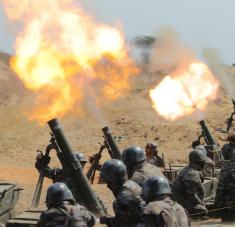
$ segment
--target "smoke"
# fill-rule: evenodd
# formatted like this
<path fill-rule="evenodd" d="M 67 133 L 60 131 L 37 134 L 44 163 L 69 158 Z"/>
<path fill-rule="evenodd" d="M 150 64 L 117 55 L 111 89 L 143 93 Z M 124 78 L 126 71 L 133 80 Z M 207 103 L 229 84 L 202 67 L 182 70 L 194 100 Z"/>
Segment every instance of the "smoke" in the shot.
<path fill-rule="evenodd" d="M 91 88 L 88 87 L 86 90 L 85 95 L 86 96 L 85 101 L 85 107 L 88 113 L 90 113 L 100 125 L 101 127 L 102 128 L 108 125 L 105 119 L 101 109 L 98 103 L 98 101 L 96 97 Z"/>
<path fill-rule="evenodd" d="M 176 30 L 172 27 L 168 26 L 165 26 L 160 28 L 156 34 L 156 40 L 153 47 L 150 57 L 150 62 L 148 68 L 149 72 L 154 73 L 157 71 L 161 71 L 164 73 L 168 73 L 178 68 L 178 66 L 182 65 L 182 63 L 187 65 L 187 62 L 193 62 L 191 61 L 195 59 L 195 57 L 191 49 L 181 41 L 180 37 Z"/>
<path fill-rule="evenodd" d="M 228 94 L 231 98 L 235 99 L 235 86 L 234 88 L 235 78 L 234 74 L 230 69 L 229 71 L 229 67 L 224 64 L 223 63 L 220 54 L 218 50 L 213 48 L 205 48 L 202 53 L 210 69 L 214 75 L 220 82 L 221 86 Z"/>

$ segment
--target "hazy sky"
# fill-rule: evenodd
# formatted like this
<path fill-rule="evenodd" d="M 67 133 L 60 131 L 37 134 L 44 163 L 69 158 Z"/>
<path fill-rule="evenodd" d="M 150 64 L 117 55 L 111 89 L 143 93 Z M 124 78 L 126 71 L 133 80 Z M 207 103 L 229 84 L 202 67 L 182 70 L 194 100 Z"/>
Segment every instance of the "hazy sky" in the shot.
<path fill-rule="evenodd" d="M 203 47 L 213 47 L 218 49 L 221 53 L 224 62 L 229 63 L 235 63 L 235 34 L 234 30 L 235 20 L 235 0 L 147 0 L 143 1 L 139 0 L 88 0 L 84 1 L 81 1 L 87 10 L 94 13 L 98 19 L 104 22 L 113 23 L 120 21 L 123 25 L 124 30 L 128 39 L 138 35 L 154 33 L 160 26 L 167 25 L 173 26 L 181 35 L 183 40 L 191 46 L 199 55 Z M 13 50 L 14 34 L 13 29 L 7 25 L 1 4 L 0 7 L 0 35 L 1 39 L 0 44 L 0 50 L 9 51 Z"/>

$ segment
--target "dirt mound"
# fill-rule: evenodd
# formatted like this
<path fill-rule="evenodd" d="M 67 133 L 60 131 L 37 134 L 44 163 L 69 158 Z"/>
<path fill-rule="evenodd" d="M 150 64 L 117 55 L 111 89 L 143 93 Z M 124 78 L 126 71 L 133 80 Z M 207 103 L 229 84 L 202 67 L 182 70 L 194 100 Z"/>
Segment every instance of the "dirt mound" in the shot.
<path fill-rule="evenodd" d="M 18 212 L 30 206 L 32 195 L 38 175 L 34 167 L 34 162 L 36 153 L 36 149 L 44 150 L 49 140 L 49 130 L 47 126 L 40 126 L 35 122 L 28 121 L 24 114 L 24 109 L 25 101 L 30 95 L 24 88 L 22 84 L 11 70 L 8 63 L 9 56 L 0 52 L 0 120 L 1 118 L 0 137 L 1 173 L 0 178 L 4 180 L 15 181 L 24 187 L 18 208 Z M 157 143 L 161 152 L 164 152 L 166 160 L 185 162 L 191 143 L 200 133 L 200 129 L 196 119 L 189 118 L 173 122 L 167 122 L 156 114 L 152 107 L 148 95 L 149 88 L 153 87 L 163 77 L 161 76 L 142 74 L 137 76 L 129 93 L 124 97 L 113 103 L 104 105 L 102 108 L 103 117 L 116 136 L 120 136 L 121 140 L 118 143 L 121 149 L 131 145 L 139 145 L 144 147 L 147 142 L 153 141 Z M 62 118 L 61 123 L 68 138 L 74 150 L 80 150 L 88 156 L 98 151 L 99 147 L 98 142 L 103 142 L 101 130 L 102 125 L 98 122 L 92 113 L 81 116 L 72 113 L 63 119 Z M 205 118 L 212 132 L 220 144 L 224 144 L 220 139 L 220 134 L 213 130 L 218 127 L 225 127 L 225 121 L 232 110 L 231 100 L 221 90 L 218 101 L 210 104 L 208 110 L 205 114 Z M 112 196 L 105 188 L 104 185 L 95 185 L 95 189 L 105 201 L 111 204 Z"/>

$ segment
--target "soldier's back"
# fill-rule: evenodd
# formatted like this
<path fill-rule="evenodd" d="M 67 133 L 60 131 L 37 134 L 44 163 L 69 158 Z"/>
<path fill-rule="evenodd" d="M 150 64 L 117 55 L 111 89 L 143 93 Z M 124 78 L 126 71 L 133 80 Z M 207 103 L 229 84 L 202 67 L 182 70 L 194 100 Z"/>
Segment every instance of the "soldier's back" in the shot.
<path fill-rule="evenodd" d="M 131 178 L 131 180 L 135 181 L 135 182 L 141 186 L 142 186 L 143 182 L 150 177 L 157 176 L 163 176 L 161 169 L 156 166 L 149 163 L 145 162 L 140 169 L 136 170 Z"/>
<path fill-rule="evenodd" d="M 173 199 L 183 206 L 184 208 L 189 209 L 191 205 L 196 205 L 191 203 L 197 203 L 197 198 L 203 200 L 204 194 L 202 183 L 202 176 L 201 172 L 196 168 L 198 167 L 191 166 L 189 165 L 184 168 L 178 175 L 175 180 L 172 189 L 172 193 Z M 195 192 L 197 197 L 195 199 Z"/>
<path fill-rule="evenodd" d="M 67 205 L 62 205 L 58 207 L 53 207 L 42 213 L 40 220 L 38 224 L 39 227 L 62 227 L 66 226 L 71 227 L 90 227 L 94 226 L 95 222 L 95 218 L 85 207 L 78 205 L 69 205 L 65 204 Z"/>
<path fill-rule="evenodd" d="M 186 166 L 177 176 L 174 182 L 173 189 L 173 191 L 178 191 L 182 192 L 182 191 L 184 187 L 184 182 L 191 181 L 193 181 L 197 183 L 201 183 L 201 178 L 202 176 L 200 171 L 195 168 L 194 168 L 190 166 Z"/>
<path fill-rule="evenodd" d="M 222 155 L 225 160 L 232 160 L 233 158 L 233 150 L 235 150 L 235 147 L 231 146 L 231 144 L 227 143 L 228 144 L 224 144 L 221 150 L 222 151 Z"/>
<path fill-rule="evenodd" d="M 220 205 L 221 206 L 227 206 L 234 205 L 235 203 L 235 162 L 233 159 L 232 161 L 226 162 L 222 168 L 218 184 L 216 195 L 216 203 Z"/>
<path fill-rule="evenodd" d="M 149 225 L 148 220 L 148 219 L 154 216 L 155 223 L 151 223 L 153 221 L 149 221 L 151 222 L 150 226 L 154 226 L 175 227 L 189 227 L 189 221 L 185 211 L 183 207 L 178 204 L 178 203 L 173 201 L 169 198 L 165 198 L 164 200 L 155 201 L 148 204 L 144 210 L 144 218 Z"/>

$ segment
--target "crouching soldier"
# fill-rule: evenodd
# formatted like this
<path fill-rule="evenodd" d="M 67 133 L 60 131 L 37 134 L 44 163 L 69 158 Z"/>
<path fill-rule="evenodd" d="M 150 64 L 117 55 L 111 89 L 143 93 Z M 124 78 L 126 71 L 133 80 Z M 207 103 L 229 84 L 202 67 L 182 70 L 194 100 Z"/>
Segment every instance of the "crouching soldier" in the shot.
<path fill-rule="evenodd" d="M 185 211 L 183 207 L 176 202 L 172 201 L 170 197 L 171 195 L 171 191 L 168 180 L 164 177 L 158 176 L 160 177 L 151 177 L 144 182 L 142 189 L 142 198 L 148 203 L 144 209 L 143 214 L 143 219 L 148 227 L 153 227 L 157 226 L 162 227 L 189 227 L 189 221 Z"/>
<path fill-rule="evenodd" d="M 224 144 L 221 151 L 223 156 L 224 160 L 232 160 L 233 158 L 233 153 L 235 150 L 235 134 L 230 134 L 227 139 L 229 143 Z"/>
<path fill-rule="evenodd" d="M 215 203 L 216 207 L 221 208 L 226 208 L 221 210 L 220 215 L 221 215 L 223 220 L 226 221 L 235 221 L 235 170 L 235 152 L 234 150 L 231 160 L 225 163 L 221 170 L 221 174 L 220 175 L 216 193 Z"/>
<path fill-rule="evenodd" d="M 40 219 L 38 223 L 38 227 L 66 227 L 64 226 L 73 227 L 79 227 L 83 226 L 86 227 L 90 227 L 94 226 L 96 221 L 95 216 L 84 207 L 79 205 L 75 205 L 75 201 L 71 191 L 64 183 L 58 183 L 55 183 L 48 188 L 47 193 L 46 200 L 47 210 L 41 214 Z"/>
<path fill-rule="evenodd" d="M 197 149 L 195 149 L 189 153 L 189 165 L 184 168 L 177 176 L 172 188 L 173 198 L 176 201 L 186 209 L 190 214 L 194 213 L 198 213 L 207 214 L 207 209 L 203 201 L 204 199 L 204 194 L 203 183 L 204 177 L 202 173 L 203 168 L 205 163 L 209 162 L 207 157 L 206 157 L 205 153 Z"/>

